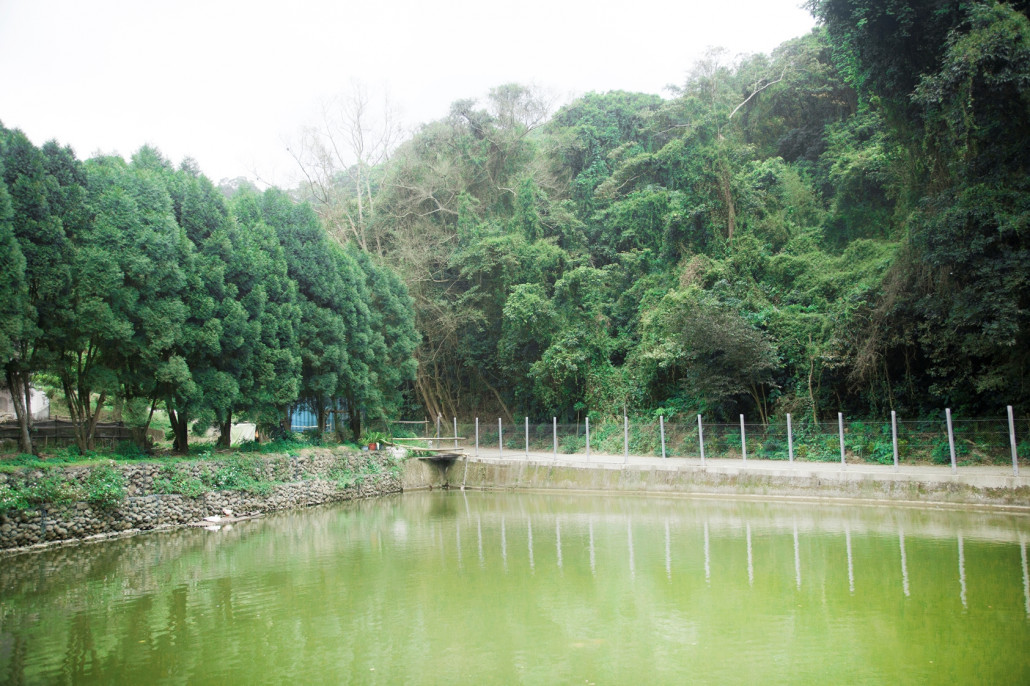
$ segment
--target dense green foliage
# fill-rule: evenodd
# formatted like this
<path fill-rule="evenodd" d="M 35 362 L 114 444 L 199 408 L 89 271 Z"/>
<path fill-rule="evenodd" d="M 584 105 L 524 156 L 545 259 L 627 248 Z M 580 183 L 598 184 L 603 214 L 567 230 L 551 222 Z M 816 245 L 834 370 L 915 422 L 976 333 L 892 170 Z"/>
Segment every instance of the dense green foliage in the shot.
<path fill-rule="evenodd" d="M 129 162 L 117 157 L 98 157 L 80 163 L 69 150 L 50 143 L 36 150 L 20 131 L 0 128 L 0 243 L 4 248 L 0 359 L 7 384 L 22 399 L 32 379 L 57 389 L 74 423 L 79 451 L 92 450 L 96 423 L 103 409 L 119 411 L 141 445 L 156 407 L 167 408 L 177 452 L 187 452 L 190 424 L 217 425 L 226 448 L 234 416 L 249 418 L 268 428 L 289 422 L 289 406 L 299 400 L 321 407 L 338 406 L 349 411 L 355 439 L 360 433 L 362 415 L 378 419 L 396 412 L 402 385 L 411 378 L 415 340 L 410 300 L 397 278 L 378 262 L 352 258 L 350 251 L 330 241 L 310 210 L 279 191 L 237 193 L 231 202 L 187 160 L 177 170 L 154 149 L 143 147 Z M 33 452 L 24 403 L 17 410 L 23 428 L 22 453 Z"/>
<path fill-rule="evenodd" d="M 560 417 L 705 413 L 718 420 L 742 412 L 763 422 L 788 412 L 813 423 L 840 410 L 859 417 L 891 410 L 922 417 L 948 406 L 967 413 L 997 414 L 1007 403 L 1030 412 L 1027 379 L 1030 344 L 1030 37 L 1027 3 L 842 0 L 809 0 L 823 26 L 766 54 L 731 62 L 712 51 L 669 97 L 618 92 L 588 94 L 547 116 L 547 104 L 530 89 L 510 83 L 492 90 L 484 106 L 466 99 L 398 145 L 360 129 L 323 136 L 298 205 L 287 192 L 226 188 L 227 201 L 188 162 L 177 170 L 148 148 L 132 158 L 79 161 L 53 143 L 37 150 L 17 131 L 3 132 L 0 241 L 3 246 L 0 345 L 8 385 L 18 390 L 34 372 L 58 379 L 85 434 L 106 400 L 119 398 L 143 426 L 155 403 L 167 405 L 180 451 L 185 449 L 187 422 L 197 419 L 225 427 L 239 413 L 273 425 L 289 402 L 303 397 L 322 418 L 346 405 L 353 437 L 362 434 L 361 417 L 380 419 L 417 409 L 418 414 Z M 324 148 L 325 139 L 366 142 L 350 168 Z"/>
<path fill-rule="evenodd" d="M 731 63 L 712 51 L 670 98 L 620 92 L 587 94 L 546 119 L 544 105 L 531 90 L 512 84 L 493 89 L 485 105 L 458 101 L 445 119 L 426 125 L 365 177 L 376 206 L 362 226 L 364 244 L 397 266 L 416 302 L 419 331 L 417 401 L 432 416 L 494 411 L 509 417 L 594 414 L 704 412 L 717 418 L 744 412 L 761 420 L 787 412 L 814 420 L 841 410 L 860 415 L 896 409 L 911 416 L 937 412 L 945 406 L 994 415 L 1007 403 L 1027 411 L 1028 287 L 1030 57 L 1026 3 L 886 3 L 863 0 L 814 0 L 809 4 L 824 26 L 773 51 Z M 341 169 L 335 202 L 357 202 Z M 311 185 L 311 198 L 329 197 Z"/>

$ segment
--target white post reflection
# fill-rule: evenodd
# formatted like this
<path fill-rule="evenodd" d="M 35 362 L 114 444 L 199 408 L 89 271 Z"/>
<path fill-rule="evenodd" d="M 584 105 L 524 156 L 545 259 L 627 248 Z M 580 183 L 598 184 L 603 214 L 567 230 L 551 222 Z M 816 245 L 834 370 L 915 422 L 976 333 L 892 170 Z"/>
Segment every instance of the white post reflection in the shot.
<path fill-rule="evenodd" d="M 666 566 L 667 578 L 671 580 L 671 544 L 669 520 L 665 519 L 665 542 Z"/>
<path fill-rule="evenodd" d="M 635 578 L 635 568 L 634 551 L 632 529 L 632 520 L 627 520 L 628 543 L 629 563 L 629 567 L 631 574 L 631 578 Z"/>
<path fill-rule="evenodd" d="M 708 522 L 705 520 L 704 527 L 704 555 L 705 577 L 706 583 L 710 583 L 710 558 L 709 535 L 709 529 Z"/>
<path fill-rule="evenodd" d="M 907 561 L 905 545 L 904 532 L 899 526 L 898 535 L 899 533 L 899 542 L 901 557 L 901 563 L 903 586 L 903 592 L 906 597 L 910 596 L 909 580 L 907 568 Z"/>
<path fill-rule="evenodd" d="M 478 548 L 479 562 L 482 567 L 485 561 L 484 556 L 482 535 L 481 524 L 481 519 L 479 515 L 477 515 L 477 526 Z"/>
<path fill-rule="evenodd" d="M 501 521 L 501 548 L 504 571 L 507 572 L 508 567 L 507 563 L 506 542 L 506 523 L 505 518 L 502 514 Z"/>
<path fill-rule="evenodd" d="M 589 520 L 590 528 L 590 574 L 597 576 L 597 569 L 595 564 L 595 560 L 593 552 L 593 519 Z"/>
<path fill-rule="evenodd" d="M 1023 581 L 1026 614 L 1030 617 L 1030 574 L 1028 574 L 1028 563 L 1026 542 L 1021 534 L 1020 538 L 1021 558 Z"/>
<path fill-rule="evenodd" d="M 749 586 L 753 586 L 754 578 L 752 542 L 750 523 L 747 523 L 746 528 L 747 558 L 747 565 Z"/>
<path fill-rule="evenodd" d="M 456 538 L 457 558 L 457 562 L 459 571 L 463 569 L 462 560 L 461 532 L 460 526 L 460 522 L 456 519 Z"/>
<path fill-rule="evenodd" d="M 967 595 L 966 578 L 964 564 L 964 541 L 962 535 L 958 534 L 958 554 L 959 570 L 960 592 L 960 597 L 963 607 L 967 609 Z"/>
<path fill-rule="evenodd" d="M 533 552 L 533 541 L 532 524 L 531 519 L 527 519 L 528 545 L 529 561 L 530 569 L 533 570 L 535 569 L 535 564 Z"/>
<path fill-rule="evenodd" d="M 800 562 L 799 539 L 796 519 L 793 526 L 794 550 L 795 561 L 796 581 L 797 590 L 800 590 L 801 586 L 801 566 Z"/>
<path fill-rule="evenodd" d="M 560 520 L 556 520 L 556 536 L 557 558 L 557 565 L 560 569 L 563 567 L 563 559 L 562 552 L 561 537 Z"/>
<path fill-rule="evenodd" d="M 853 565 L 853 559 L 851 538 L 849 526 L 845 525 L 845 531 L 847 558 L 848 569 L 849 589 L 851 594 L 855 594 L 855 587 Z"/>

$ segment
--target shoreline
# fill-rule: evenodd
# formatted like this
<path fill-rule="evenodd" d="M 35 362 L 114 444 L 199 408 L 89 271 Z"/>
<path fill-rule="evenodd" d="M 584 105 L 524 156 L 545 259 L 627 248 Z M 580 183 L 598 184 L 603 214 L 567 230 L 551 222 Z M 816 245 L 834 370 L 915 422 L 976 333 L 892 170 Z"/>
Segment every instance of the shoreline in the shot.
<path fill-rule="evenodd" d="M 949 466 L 909 465 L 894 471 L 893 466 L 804 462 L 793 463 L 752 460 L 636 457 L 605 455 L 559 455 L 535 453 L 508 456 L 481 450 L 479 455 L 440 460 L 408 458 L 393 472 L 386 453 L 313 449 L 296 456 L 262 455 L 270 471 L 286 466 L 293 479 L 274 483 L 267 493 L 210 490 L 196 497 L 152 492 L 154 475 L 161 467 L 160 463 L 123 463 L 118 466 L 129 482 L 129 496 L 116 508 L 101 511 L 81 501 L 54 507 L 0 513 L 0 557 L 182 528 L 226 525 L 276 512 L 415 491 L 453 489 L 647 495 L 673 497 L 846 504 L 921 509 L 973 510 L 1030 516 L 1030 468 L 1017 477 L 1006 467 L 963 467 L 953 474 Z M 331 477 L 342 467 L 353 468 L 360 462 L 374 470 L 357 482 L 343 487 Z M 222 514 L 224 508 L 246 514 L 219 522 L 205 521 L 205 517 Z M 216 469 L 221 460 L 191 463 L 194 470 Z M 88 467 L 64 468 L 74 478 L 82 478 Z"/>

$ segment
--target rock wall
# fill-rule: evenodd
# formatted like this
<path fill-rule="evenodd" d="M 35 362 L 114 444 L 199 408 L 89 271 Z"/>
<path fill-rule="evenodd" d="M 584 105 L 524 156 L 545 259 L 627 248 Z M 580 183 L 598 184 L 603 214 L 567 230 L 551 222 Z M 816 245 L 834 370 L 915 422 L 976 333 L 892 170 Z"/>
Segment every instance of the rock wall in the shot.
<path fill-rule="evenodd" d="M 223 509 L 231 510 L 235 516 L 249 516 L 271 511 L 288 509 L 400 492 L 404 488 L 429 488 L 435 485 L 432 473 L 416 463 L 409 469 L 391 462 L 387 453 L 313 449 L 298 456 L 274 455 L 262 457 L 265 477 L 274 482 L 266 494 L 235 490 L 212 490 L 195 497 L 155 492 L 155 479 L 162 478 L 164 465 L 157 463 L 113 464 L 125 477 L 127 497 L 115 506 L 107 509 L 95 507 L 86 502 L 0 512 L 0 550 L 25 547 L 91 537 L 182 526 L 201 522 L 206 516 L 223 515 Z M 223 466 L 226 462 L 215 460 L 176 463 L 180 472 L 196 479 Z M 90 467 L 70 467 L 62 470 L 65 479 L 82 483 L 89 473 Z M 0 480 L 42 478 L 42 469 L 18 474 L 0 474 Z M 343 471 L 360 478 L 343 488 L 339 477 Z"/>

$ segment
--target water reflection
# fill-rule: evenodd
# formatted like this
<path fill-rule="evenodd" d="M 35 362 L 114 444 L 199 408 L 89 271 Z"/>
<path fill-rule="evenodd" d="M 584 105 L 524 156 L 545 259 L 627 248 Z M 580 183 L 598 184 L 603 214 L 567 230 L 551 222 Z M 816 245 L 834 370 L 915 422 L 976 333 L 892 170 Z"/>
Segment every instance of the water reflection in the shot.
<path fill-rule="evenodd" d="M 1030 617 L 1030 574 L 1028 574 L 1027 549 L 1025 540 L 1021 534 L 1020 539 L 1020 545 L 1022 574 L 1024 590 L 1025 608 L 1027 616 Z"/>
<path fill-rule="evenodd" d="M 853 558 L 851 538 L 850 527 L 846 525 L 845 530 L 845 535 L 847 559 L 848 570 L 849 590 L 851 594 L 855 593 Z"/>
<path fill-rule="evenodd" d="M 965 569 L 964 542 L 961 532 L 957 537 L 958 551 L 959 579 L 960 587 L 960 597 L 963 608 L 968 608 Z"/>
<path fill-rule="evenodd" d="M 672 576 L 671 567 L 671 549 L 670 526 L 669 521 L 667 518 L 664 523 L 665 533 L 665 548 L 666 570 L 667 579 L 671 580 Z"/>
<path fill-rule="evenodd" d="M 531 571 L 535 569 L 533 546 L 532 519 L 527 518 L 528 557 L 529 565 Z"/>
<path fill-rule="evenodd" d="M 754 575 L 753 556 L 751 534 L 751 527 L 749 522 L 746 526 L 747 560 L 747 566 L 749 587 L 754 585 Z"/>
<path fill-rule="evenodd" d="M 589 526 L 589 551 L 590 567 L 592 575 L 596 576 L 596 561 L 594 539 L 594 522 L 592 517 L 588 522 Z M 1025 546 L 1024 549 L 1024 574 L 1026 569 L 1025 556 Z"/>
<path fill-rule="evenodd" d="M 833 682 L 842 676 L 823 663 L 826 657 L 855 670 L 856 681 L 913 683 L 940 680 L 912 666 L 933 664 L 961 676 L 964 663 L 990 665 L 985 682 L 1027 682 L 1026 664 L 1010 647 L 1030 641 L 1030 581 L 1026 517 L 998 514 L 686 499 L 603 498 L 599 497 L 464 493 L 422 494 L 274 516 L 218 532 L 183 531 L 8 557 L 0 561 L 0 683 L 64 681 L 82 683 L 169 681 L 363 681 L 353 675 L 374 673 L 381 683 L 416 682 L 429 673 L 438 681 L 496 683 L 595 680 L 627 681 L 646 673 L 658 682 L 707 681 L 790 681 L 793 672 L 777 672 L 785 653 L 806 680 Z M 718 664 L 735 665 L 740 672 L 718 672 Z"/>
<path fill-rule="evenodd" d="M 635 563 L 633 547 L 633 541 L 632 520 L 627 518 L 628 555 L 629 553 L 629 569 L 631 578 L 635 578 Z"/>
<path fill-rule="evenodd" d="M 801 568 L 799 542 L 799 534 L 796 519 L 793 524 L 794 557 L 795 566 L 796 584 L 797 589 L 800 590 L 801 586 Z"/>
<path fill-rule="evenodd" d="M 706 583 L 710 583 L 711 577 L 710 554 L 710 549 L 709 526 L 707 518 L 704 523 L 704 565 L 705 579 Z"/>
<path fill-rule="evenodd" d="M 555 526 L 557 557 L 557 566 L 561 569 L 563 565 L 562 562 L 563 558 L 562 556 L 561 533 L 560 520 L 556 519 Z"/>
<path fill-rule="evenodd" d="M 901 557 L 902 584 L 903 592 L 906 597 L 910 597 L 910 592 L 905 542 L 904 533 L 899 525 L 898 534 Z"/>

